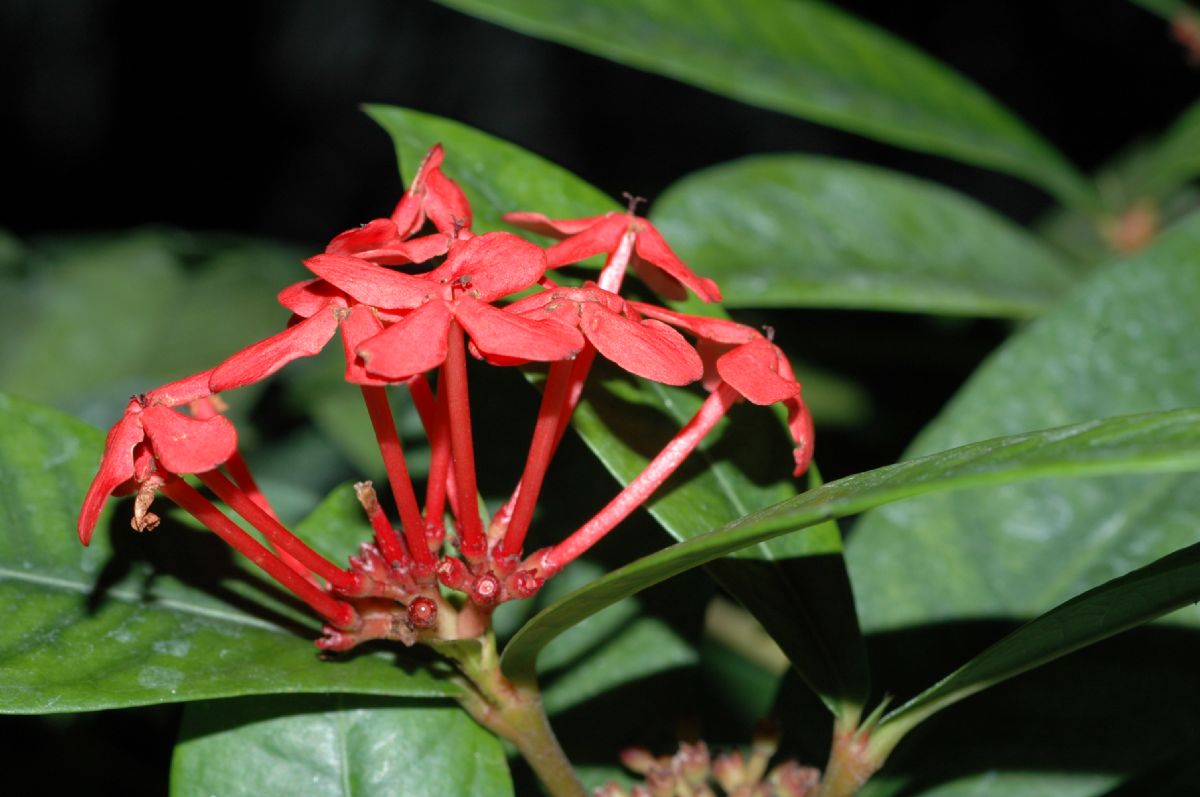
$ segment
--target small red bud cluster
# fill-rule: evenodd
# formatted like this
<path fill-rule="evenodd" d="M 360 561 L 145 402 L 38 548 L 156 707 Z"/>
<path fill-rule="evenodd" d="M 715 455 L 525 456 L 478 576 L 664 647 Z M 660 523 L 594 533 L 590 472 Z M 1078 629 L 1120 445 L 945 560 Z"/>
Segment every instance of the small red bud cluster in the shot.
<path fill-rule="evenodd" d="M 778 736 L 775 726 L 763 723 L 757 730 L 748 756 L 736 750 L 711 758 L 707 745 L 702 741 L 693 743 L 681 742 L 676 755 L 655 757 L 650 751 L 643 748 L 629 748 L 621 752 L 621 762 L 629 770 L 643 777 L 643 781 L 627 789 L 613 782 L 594 790 L 595 797 L 759 797 L 808 797 L 815 794 L 820 780 L 820 773 L 816 768 L 802 766 L 789 759 L 769 769 L 769 761 L 777 750 Z"/>
<path fill-rule="evenodd" d="M 320 648 L 342 651 L 375 637 L 414 642 L 478 637 L 488 629 L 495 605 L 532 596 L 552 576 L 607 534 L 655 491 L 693 451 L 734 403 L 784 404 L 795 445 L 794 473 L 802 474 L 812 456 L 812 422 L 788 360 L 769 336 L 732 321 L 681 314 L 660 305 L 626 300 L 619 292 L 628 269 L 666 298 L 684 298 L 689 291 L 708 303 L 721 300 L 716 283 L 698 276 L 679 259 L 650 222 L 630 212 L 556 221 L 534 212 L 505 215 L 508 224 L 560 240 L 546 249 L 507 232 L 473 233 L 471 208 L 462 190 L 440 170 L 444 151 L 433 148 L 392 214 L 336 236 L 323 251 L 304 261 L 312 277 L 281 290 L 277 300 L 292 314 L 286 330 L 244 348 L 211 369 L 134 397 L 108 435 L 98 473 L 84 499 L 77 530 L 86 545 L 108 496 L 136 493 L 133 528 L 147 532 L 159 523 L 149 508 L 157 493 L 167 496 L 308 604 L 328 622 Z M 237 434 L 217 394 L 262 381 L 294 360 L 318 354 L 339 332 L 345 357 L 345 381 L 361 390 L 399 517 L 389 518 L 369 481 L 355 487 L 374 536 L 342 569 L 321 556 L 281 523 L 238 450 Z M 543 482 L 598 354 L 632 375 L 674 386 L 700 381 L 708 395 L 698 412 L 636 478 L 577 530 L 548 548 L 526 554 L 524 544 Z M 485 527 L 478 505 L 467 357 L 504 367 L 542 364 L 547 375 L 525 466 L 508 501 Z M 431 461 L 423 496 L 418 496 L 392 414 L 389 391 L 399 388 L 410 394 L 430 445 Z M 607 257 L 597 281 L 574 286 L 556 284 L 551 272 L 597 255 Z M 255 537 L 180 476 L 190 474 L 260 536 Z"/>

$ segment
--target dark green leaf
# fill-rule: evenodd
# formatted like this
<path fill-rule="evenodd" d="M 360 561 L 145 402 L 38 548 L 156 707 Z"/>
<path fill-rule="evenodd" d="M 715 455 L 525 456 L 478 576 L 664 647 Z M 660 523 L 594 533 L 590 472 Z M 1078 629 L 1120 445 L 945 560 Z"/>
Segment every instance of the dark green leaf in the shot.
<path fill-rule="evenodd" d="M 0 713 L 66 712 L 237 695 L 292 692 L 351 692 L 411 696 L 446 696 L 456 688 L 405 656 L 361 655 L 344 662 L 321 662 L 312 643 L 318 624 L 279 591 L 235 565 L 232 553 L 213 535 L 168 521 L 153 534 L 138 536 L 127 528 L 128 507 L 122 507 L 110 524 L 104 519 L 90 548 L 80 546 L 74 530 L 78 507 L 99 459 L 103 436 L 98 431 L 49 409 L 0 395 L 0 562 L 0 595 L 10 610 L 0 629 Z"/>
<path fill-rule="evenodd" d="M 1016 675 L 1108 637 L 1153 620 L 1169 612 L 1200 600 L 1200 545 L 1193 545 L 1089 591 L 1055 608 L 1026 624 L 967 663 L 932 687 L 886 716 L 873 736 L 899 737 L 932 714 L 968 696 Z"/>
<path fill-rule="evenodd" d="M 968 197 L 939 186 L 877 168 L 825 158 L 791 155 L 750 157 L 695 173 L 672 186 L 654 205 L 651 217 L 686 262 L 719 282 L 728 306 L 820 306 L 1023 317 L 1041 312 L 1071 284 L 1070 270 L 1048 249 L 1024 231 Z"/>
<path fill-rule="evenodd" d="M 502 746 L 498 739 L 455 706 L 338 696 L 290 696 L 200 702 L 187 707 L 172 765 L 171 797 L 230 797 L 292 794 L 307 797 L 468 797 L 514 794 Z"/>
<path fill-rule="evenodd" d="M 1075 595 L 1194 542 L 1200 511 L 1200 475 L 1177 474 L 1166 476 L 1134 476 L 1068 483 L 1053 481 L 929 498 L 888 507 L 863 519 L 854 534 L 848 557 L 864 623 L 871 631 L 968 618 L 1032 617 Z M 1095 274 L 1060 306 L 1009 341 L 977 373 L 912 447 L 914 457 L 996 435 L 1112 415 L 1200 405 L 1200 312 L 1200 216 L 1177 225 L 1152 248 L 1136 258 L 1115 262 Z M 1175 619 L 1195 624 L 1200 613 L 1188 612 Z"/>
<path fill-rule="evenodd" d="M 767 544 L 748 554 L 746 563 L 724 564 L 716 575 L 756 613 L 772 633 L 779 633 L 792 659 L 830 704 L 860 701 L 866 689 L 865 661 L 840 553 L 841 541 L 837 527 L 830 524 L 806 538 Z M 450 153 L 459 152 L 454 170 L 446 159 L 447 172 L 464 183 L 485 229 L 506 209 L 532 209 L 566 217 L 604 210 L 611 206 L 582 181 L 523 151 L 455 123 L 401 109 L 374 107 L 371 112 L 395 139 L 402 163 L 414 164 L 435 141 L 444 141 Z M 736 434 L 712 443 L 661 490 L 648 509 L 675 538 L 682 540 L 796 493 L 788 474 L 791 459 L 780 428 L 765 412 L 740 407 L 734 414 Z M 691 392 L 619 377 L 601 378 L 612 371 L 599 366 L 574 420 L 575 428 L 622 485 L 635 477 L 697 408 L 700 400 Z M 786 566 L 767 563 L 792 559 Z M 830 638 L 814 638 L 812 634 L 833 634 Z"/>
<path fill-rule="evenodd" d="M 531 210 L 544 213 L 553 218 L 569 218 L 600 214 L 620 207 L 598 190 L 564 169 L 515 145 L 454 121 L 409 109 L 371 104 L 366 110 L 392 137 L 402 173 L 406 182 L 412 179 L 421 160 L 434 143 L 443 143 L 447 154 L 441 170 L 461 185 L 473 207 L 475 232 L 483 232 L 500 229 L 526 234 L 501 222 L 500 216 L 505 212 Z"/>
<path fill-rule="evenodd" d="M 810 0 L 745 0 L 734 5 L 718 0 L 632 4 L 618 0 L 579 3 L 565 0 L 440 0 L 443 4 L 529 34 L 561 42 L 628 65 L 673 77 L 730 97 L 922 151 L 935 153 L 1018 175 L 1042 187 L 1069 204 L 1093 205 L 1093 192 L 1081 175 L 1040 137 L 973 83 L 902 41 L 835 8 Z"/>
<path fill-rule="evenodd" d="M 537 655 L 546 644 L 580 619 L 670 577 L 771 538 L 834 518 L 849 516 L 886 503 L 923 494 L 1051 476 L 1078 476 L 1133 472 L 1166 472 L 1200 469 L 1200 408 L 1114 418 L 980 442 L 838 480 L 636 561 L 609 574 L 542 611 L 521 629 L 505 649 L 501 665 L 514 677 L 530 677 L 535 670 Z"/>

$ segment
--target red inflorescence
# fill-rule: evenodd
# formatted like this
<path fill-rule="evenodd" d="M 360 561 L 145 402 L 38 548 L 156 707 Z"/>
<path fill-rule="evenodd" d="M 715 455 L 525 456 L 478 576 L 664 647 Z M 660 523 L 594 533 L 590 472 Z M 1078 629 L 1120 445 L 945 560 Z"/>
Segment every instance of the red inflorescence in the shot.
<path fill-rule="evenodd" d="M 148 509 L 156 493 L 162 493 L 193 515 L 312 607 L 328 624 L 320 648 L 343 651 L 374 637 L 414 642 L 475 637 L 487 631 L 496 604 L 535 595 L 545 580 L 586 551 L 654 493 L 737 401 L 784 405 L 796 447 L 794 473 L 803 473 L 812 457 L 812 422 L 787 358 L 770 337 L 733 321 L 682 314 L 659 305 L 625 300 L 619 293 L 628 268 L 664 298 L 684 298 L 689 291 L 708 303 L 722 298 L 716 283 L 691 272 L 650 222 L 630 212 L 556 221 L 536 213 L 510 213 L 504 218 L 511 224 L 561 240 L 546 250 L 507 232 L 472 233 L 472 211 L 462 190 L 440 170 L 445 153 L 435 146 L 391 216 L 343 233 L 304 264 L 316 276 L 281 291 L 278 301 L 293 314 L 287 329 L 234 354 L 213 369 L 135 397 L 108 435 L 101 465 L 81 508 L 78 533 L 87 545 L 107 496 L 136 493 L 133 527 L 150 531 L 159 521 Z M 362 391 L 399 515 L 398 527 L 386 516 L 369 481 L 355 487 L 375 536 L 341 569 L 307 546 L 279 521 L 237 450 L 237 435 L 214 394 L 262 381 L 291 361 L 320 352 L 340 329 L 346 361 L 345 380 Z M 634 480 L 580 528 L 551 547 L 526 555 L 524 544 L 541 486 L 598 353 L 632 375 L 672 385 L 700 382 L 709 395 L 696 414 Z M 546 363 L 547 376 L 526 464 L 510 499 L 484 529 L 478 507 L 466 363 L 467 353 L 496 366 Z M 431 460 L 423 504 L 417 496 L 390 409 L 388 387 L 404 384 L 420 414 L 430 446 Z M 560 287 L 546 272 L 601 254 L 607 259 L 596 283 Z M 191 473 L 266 541 L 253 538 L 180 476 Z"/>

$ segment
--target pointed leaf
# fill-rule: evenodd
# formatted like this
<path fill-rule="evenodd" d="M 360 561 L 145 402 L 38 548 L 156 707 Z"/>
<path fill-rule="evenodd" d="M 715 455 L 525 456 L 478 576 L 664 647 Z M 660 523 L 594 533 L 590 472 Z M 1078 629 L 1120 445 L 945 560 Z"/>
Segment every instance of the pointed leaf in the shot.
<path fill-rule="evenodd" d="M 0 713 L 67 712 L 272 692 L 355 692 L 412 696 L 446 696 L 457 688 L 414 664 L 398 667 L 394 655 L 364 655 L 338 663 L 320 661 L 311 640 L 319 634 L 319 623 L 245 569 L 235 567 L 233 557 L 214 535 L 165 520 L 157 532 L 138 536 L 127 528 L 128 506 L 121 507 L 110 528 L 104 519 L 89 548 L 80 545 L 74 532 L 76 510 L 99 461 L 102 433 L 62 414 L 0 394 L 0 595 L 10 613 L 0 628 Z"/>
<path fill-rule="evenodd" d="M 670 187 L 654 205 L 650 217 L 679 253 L 697 272 L 718 280 L 728 306 L 823 306 L 975 315 L 1034 316 L 1051 305 L 1072 283 L 1071 272 L 1055 253 L 1016 225 L 968 197 L 938 185 L 874 167 L 827 158 L 793 155 L 747 157 L 695 173 Z"/>
<path fill-rule="evenodd" d="M 877 733 L 897 737 L 938 711 L 962 699 L 1023 672 L 1109 637 L 1151 621 L 1200 599 L 1200 548 L 1200 544 L 1186 548 L 1077 596 L 1024 625 L 971 660 L 932 687 L 888 714 L 882 721 Z"/>
<path fill-rule="evenodd" d="M 403 108 L 369 104 L 365 110 L 393 139 L 401 170 L 406 180 L 411 180 L 425 153 L 437 142 L 444 144 L 450 154 L 443 164 L 443 171 L 464 189 L 475 213 L 473 228 L 476 233 L 497 230 L 521 232 L 519 228 L 505 224 L 500 217 L 505 212 L 535 209 L 558 219 L 589 216 L 620 208 L 613 200 L 566 170 L 512 144 L 451 120 Z"/>
<path fill-rule="evenodd" d="M 290 696 L 195 703 L 187 708 L 171 766 L 171 797 L 229 797 L 292 794 L 312 797 L 392 797 L 396 795 L 458 797 L 514 794 L 501 742 L 457 707 L 436 703 L 416 703 L 341 696 Z"/>
<path fill-rule="evenodd" d="M 1090 476 L 1137 472 L 1162 473 L 1200 469 L 1200 408 L 1112 418 L 980 442 L 837 480 L 645 557 L 608 574 L 546 608 L 521 628 L 502 653 L 502 667 L 513 677 L 530 677 L 535 670 L 537 655 L 545 645 L 576 622 L 620 600 L 682 572 L 790 532 L 814 527 L 826 520 L 853 515 L 887 503 L 926 494 L 1054 476 Z M 1200 598 L 1200 582 L 1193 582 L 1193 598 Z"/>
<path fill-rule="evenodd" d="M 1200 513 L 1200 477 L 1193 474 L 1158 477 L 1133 476 L 1096 482 L 1038 483 L 973 494 L 939 496 L 890 507 L 861 520 L 848 553 L 864 624 L 875 630 L 974 618 L 1031 617 L 1086 590 L 1193 542 Z M 1097 272 L 1056 309 L 1008 341 L 973 377 L 915 443 L 909 455 L 918 455 L 1001 434 L 1103 416 L 1200 405 L 1200 313 L 1200 219 L 1180 223 L 1138 257 L 1113 263 Z M 915 581 L 910 573 L 927 571 L 930 560 L 947 565 Z M 1191 624 L 1200 623 L 1200 612 L 1185 612 L 1174 620 Z"/>
<path fill-rule="evenodd" d="M 1138 165 L 1133 178 L 1135 186 L 1132 190 L 1136 196 L 1163 200 L 1173 191 L 1189 182 L 1200 174 L 1200 100 L 1188 107 L 1150 149 L 1145 157 Z"/>
<path fill-rule="evenodd" d="M 630 4 L 621 0 L 596 0 L 584 4 L 563 0 L 440 0 L 443 4 L 526 33 L 563 43 L 622 63 L 675 78 L 733 98 L 918 150 L 938 154 L 1021 176 L 1069 204 L 1094 205 L 1094 192 L 1075 168 L 1037 134 L 972 82 L 901 40 L 834 7 L 812 0 L 743 0 L 734 8 L 719 0 Z"/>

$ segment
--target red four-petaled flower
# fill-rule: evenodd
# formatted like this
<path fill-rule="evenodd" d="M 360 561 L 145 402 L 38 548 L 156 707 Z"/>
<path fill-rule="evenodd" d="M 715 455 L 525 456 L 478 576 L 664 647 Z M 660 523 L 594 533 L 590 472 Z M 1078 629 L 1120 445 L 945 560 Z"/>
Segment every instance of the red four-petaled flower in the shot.
<path fill-rule="evenodd" d="M 802 474 L 812 457 L 812 423 L 787 357 L 767 336 L 731 321 L 682 314 L 658 305 L 625 300 L 619 292 L 628 267 L 661 296 L 681 299 L 688 289 L 709 303 L 721 299 L 718 287 L 682 262 L 650 222 L 629 212 L 555 221 L 536 213 L 508 213 L 506 221 L 561 240 L 546 250 L 508 233 L 473 234 L 470 206 L 460 188 L 441 171 L 441 146 L 433 148 L 391 216 L 342 233 L 304 264 L 317 276 L 282 290 L 278 301 L 293 314 L 285 330 L 236 353 L 214 368 L 135 398 L 109 434 L 100 468 L 80 511 L 79 533 L 86 545 L 107 495 L 136 490 L 135 527 L 149 530 L 158 520 L 147 509 L 156 491 L 162 492 L 259 565 L 329 621 L 320 646 L 338 651 L 378 636 L 413 642 L 476 636 L 487 629 L 492 608 L 501 601 L 532 596 L 548 578 L 593 545 L 653 493 L 737 401 L 785 405 L 796 448 L 794 473 Z M 358 485 L 357 493 L 375 533 L 344 570 L 327 561 L 282 526 L 237 450 L 236 432 L 208 397 L 265 379 L 294 359 L 318 354 L 340 329 L 346 361 L 345 381 L 361 387 L 399 514 L 399 529 L 388 518 L 368 481 Z M 695 416 L 606 507 L 556 545 L 526 556 L 522 546 L 545 475 L 598 353 L 633 375 L 675 386 L 701 380 L 709 395 Z M 550 364 L 526 464 L 513 495 L 484 530 L 477 506 L 466 351 L 494 365 Z M 432 454 L 423 507 L 416 496 L 385 388 L 405 384 L 422 419 Z M 576 287 L 556 285 L 545 273 L 599 254 L 607 258 L 597 282 Z M 272 546 L 259 543 L 179 475 L 193 474 Z M 453 548 L 446 541 L 443 519 L 447 510 L 454 521 Z M 438 583 L 466 594 L 463 600 L 448 599 Z"/>

